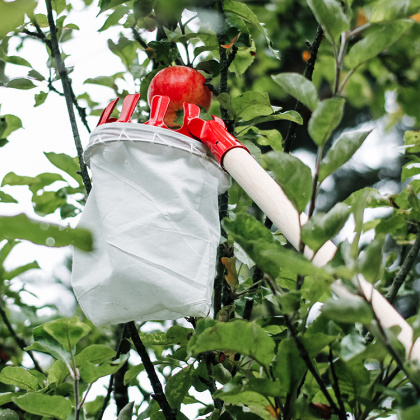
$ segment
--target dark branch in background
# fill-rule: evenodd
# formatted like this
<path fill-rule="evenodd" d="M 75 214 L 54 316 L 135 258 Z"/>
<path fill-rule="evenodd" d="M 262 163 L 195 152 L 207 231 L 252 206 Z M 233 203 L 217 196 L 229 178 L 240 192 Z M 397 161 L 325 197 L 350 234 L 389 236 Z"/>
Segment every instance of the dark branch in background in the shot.
<path fill-rule="evenodd" d="M 40 366 L 34 356 L 32 351 L 30 350 L 25 350 L 25 349 L 27 345 L 26 344 L 16 333 L 8 318 L 6 313 L 2 305 L 2 301 L 0 297 L 0 315 L 10 334 L 13 338 L 21 350 L 27 353 L 31 359 L 34 364 L 35 369 L 40 372 L 43 373 L 43 372 Z"/>
<path fill-rule="evenodd" d="M 199 378 L 201 382 L 203 382 L 208 388 L 212 396 L 217 390 L 216 384 L 212 376 L 212 359 L 214 358 L 214 354 L 210 352 L 206 354 L 206 366 L 209 378 L 209 380 L 207 380 L 201 377 Z M 213 398 L 214 404 L 216 408 L 220 411 L 223 409 L 223 401 L 217 398 Z"/>
<path fill-rule="evenodd" d="M 311 55 L 307 62 L 305 70 L 304 75 L 307 79 L 311 81 L 320 44 L 324 37 L 324 34 L 321 26 L 318 26 L 314 40 L 312 44 L 308 43 L 309 45 Z M 284 150 L 286 153 L 290 152 L 292 144 L 295 138 L 296 129 L 298 125 L 291 121 L 284 143 Z M 297 101 L 295 108 L 295 111 L 299 113 L 303 110 L 303 105 L 301 102 Z"/>
<path fill-rule="evenodd" d="M 119 414 L 124 407 L 129 403 L 128 386 L 124 384 L 124 377 L 129 368 L 128 359 L 124 364 L 114 375 L 114 398 L 117 408 L 117 414 Z M 131 343 L 127 339 L 127 329 L 125 325 L 120 325 L 118 331 L 122 331 L 122 338 L 119 345 L 117 354 L 123 355 L 124 354 L 128 354 L 131 348 Z"/>
<path fill-rule="evenodd" d="M 73 107 L 73 101 L 74 95 L 72 92 L 71 84 L 63 61 L 61 57 L 57 36 L 57 32 L 53 16 L 51 0 L 46 0 L 47 14 L 50 29 L 52 54 L 56 62 L 57 70 L 61 80 L 66 101 L 68 113 L 79 160 L 80 172 L 87 194 L 89 194 L 91 190 L 91 183 L 87 169 L 83 159 L 83 149 L 78 130 Z"/>
<path fill-rule="evenodd" d="M 230 290 L 227 284 L 224 280 L 224 267 L 221 261 L 222 258 L 228 256 L 228 247 L 224 244 L 220 244 L 217 253 L 217 264 L 214 291 L 214 317 L 220 311 L 222 304 L 226 305 L 232 303 Z M 226 44 L 224 27 L 222 25 L 217 33 L 217 38 L 219 46 L 220 60 L 220 93 L 228 93 L 228 70 L 229 66 L 233 60 L 234 56 L 229 60 L 226 49 L 221 46 Z M 228 191 L 219 197 L 219 217 L 220 221 L 227 216 L 228 202 Z M 220 108 L 222 118 L 229 132 L 232 133 L 233 129 L 233 125 L 229 118 L 228 112 L 222 105 Z M 223 0 L 217 0 L 218 13 L 220 17 L 220 21 L 224 24 L 225 18 L 223 3 Z M 221 235 L 226 238 L 226 232 L 222 229 Z"/>
<path fill-rule="evenodd" d="M 129 352 L 131 346 L 128 340 L 129 336 L 128 330 L 126 325 L 124 325 L 123 329 L 114 360 L 118 359 L 122 355 L 120 354 L 125 354 Z M 107 393 L 104 400 L 102 407 L 98 415 L 97 420 L 101 420 L 103 416 L 111 397 L 111 394 L 114 388 L 115 374 L 110 377 Z M 127 348 L 128 345 L 128 350 Z"/>
<path fill-rule="evenodd" d="M 418 233 L 414 243 L 407 255 L 402 266 L 400 268 L 393 281 L 389 291 L 386 296 L 386 299 L 392 304 L 400 288 L 404 282 L 407 276 L 411 269 L 420 249 L 420 233 Z"/>
<path fill-rule="evenodd" d="M 147 47 L 147 46 L 146 42 L 140 37 L 140 35 L 136 29 L 136 27 L 134 24 L 131 29 L 133 34 L 134 38 L 145 51 Z"/>
<path fill-rule="evenodd" d="M 169 404 L 163 391 L 163 389 L 156 372 L 153 364 L 151 361 L 146 348 L 141 340 L 137 329 L 135 323 L 132 321 L 126 324 L 127 329 L 129 334 L 138 353 L 141 358 L 154 392 L 153 398 L 155 399 L 161 408 L 164 415 L 167 420 L 176 420 L 176 410 L 173 410 Z"/>
<path fill-rule="evenodd" d="M 223 244 L 219 244 L 217 252 L 216 274 L 214 286 L 214 318 L 216 319 L 218 313 L 222 307 L 222 294 L 224 281 L 225 268 L 222 262 L 222 257 L 227 256 L 227 250 L 226 245 L 222 243 Z M 223 221 L 223 218 L 227 217 L 228 211 L 228 191 L 219 196 L 219 219 Z M 221 237 L 226 237 L 226 233 L 221 226 Z"/>

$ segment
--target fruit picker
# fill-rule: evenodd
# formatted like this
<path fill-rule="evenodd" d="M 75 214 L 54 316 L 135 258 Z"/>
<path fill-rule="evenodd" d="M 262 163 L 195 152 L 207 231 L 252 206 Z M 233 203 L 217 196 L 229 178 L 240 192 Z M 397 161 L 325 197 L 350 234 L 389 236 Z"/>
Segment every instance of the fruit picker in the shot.
<path fill-rule="evenodd" d="M 165 69 L 158 73 L 152 81 L 148 93 L 148 99 L 151 109 L 150 117 L 146 124 L 169 129 L 168 125 L 172 125 L 177 111 L 184 109 L 184 119 L 182 127 L 175 128 L 177 132 L 197 140 L 205 144 L 225 171 L 231 175 L 295 248 L 299 249 L 301 227 L 308 219 L 304 213 L 299 214 L 278 184 L 255 160 L 244 145 L 228 132 L 222 119 L 214 115 L 212 120 L 206 121 L 200 118 L 200 109 L 198 105 L 209 108 L 211 93 L 204 84 L 205 78 L 197 71 L 187 68 L 188 77 L 180 79 L 185 72 L 181 65 Z M 360 289 L 366 300 L 370 302 L 378 320 L 383 328 L 400 327 L 398 339 L 403 345 L 409 358 L 420 361 L 420 340 L 413 341 L 413 329 L 386 299 L 369 283 L 360 274 L 358 278 Z M 118 100 L 113 101 L 104 110 L 100 118 L 98 125 L 115 121 L 131 123 L 131 116 L 140 98 L 139 94 L 126 96 L 119 119 L 111 118 L 111 114 Z M 334 256 L 337 247 L 329 240 L 315 255 L 311 249 L 305 246 L 304 255 L 317 266 L 326 265 Z M 331 288 L 341 298 L 360 299 L 360 297 L 352 294 L 338 280 Z M 189 89 L 179 88 L 186 84 L 192 84 Z M 201 93 L 194 96 L 193 91 Z"/>

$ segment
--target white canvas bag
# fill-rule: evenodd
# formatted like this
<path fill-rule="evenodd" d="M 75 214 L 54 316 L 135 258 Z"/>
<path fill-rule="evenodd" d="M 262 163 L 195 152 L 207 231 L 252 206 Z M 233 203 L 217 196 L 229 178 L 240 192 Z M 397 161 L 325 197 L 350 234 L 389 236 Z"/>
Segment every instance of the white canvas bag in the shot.
<path fill-rule="evenodd" d="M 92 132 L 84 158 L 92 171 L 93 187 L 78 225 L 90 229 L 94 236 L 94 250 L 90 254 L 74 249 L 72 284 L 77 298 L 87 317 L 96 325 L 121 323 L 136 320 L 169 320 L 189 316 L 206 316 L 210 309 L 217 250 L 220 234 L 218 211 L 218 195 L 227 190 L 230 184 L 230 178 L 221 168 L 206 147 L 201 142 L 167 129 L 141 124 L 115 122 L 100 125 Z"/>

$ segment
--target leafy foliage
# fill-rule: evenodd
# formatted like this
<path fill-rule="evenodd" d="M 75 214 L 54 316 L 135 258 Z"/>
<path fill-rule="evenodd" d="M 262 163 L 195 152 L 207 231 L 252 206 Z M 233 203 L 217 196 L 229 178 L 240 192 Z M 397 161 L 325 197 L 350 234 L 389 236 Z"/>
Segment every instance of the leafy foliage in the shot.
<path fill-rule="evenodd" d="M 100 419 L 107 415 L 120 419 L 206 418 L 225 420 L 347 418 L 347 413 L 359 419 L 382 418 L 394 413 L 401 419 L 419 418 L 420 384 L 418 346 L 404 348 L 400 328 L 388 328 L 374 309 L 366 287 L 375 286 L 407 320 L 406 328 L 417 339 L 419 334 L 420 164 L 420 108 L 418 98 L 420 87 L 420 29 L 419 0 L 334 0 L 260 1 L 84 0 L 85 8 L 97 14 L 99 32 L 109 39 L 97 49 L 107 49 L 124 70 L 110 73 L 101 66 L 80 83 L 72 83 L 73 72 L 65 47 L 74 41 L 80 4 L 69 0 L 46 0 L 47 12 L 33 0 L 0 1 L 0 85 L 30 99 L 41 110 L 54 94 L 64 97 L 81 119 L 71 118 L 78 156 L 49 152 L 42 155 L 54 168 L 31 176 L 17 172 L 2 173 L 0 195 L 0 261 L 0 417 L 7 419 Z M 99 116 L 105 104 L 97 100 L 96 91 L 112 100 L 140 90 L 142 97 L 133 119 L 141 123 L 148 119 L 147 88 L 157 70 L 181 63 L 204 73 L 215 99 L 205 120 L 220 114 L 226 125 L 276 181 L 299 213 L 309 212 L 302 220 L 300 243 L 296 251 L 234 181 L 226 199 L 221 197 L 222 234 L 214 296 L 224 307 L 204 318 L 142 324 L 138 337 L 153 361 L 137 358 L 123 326 L 94 327 L 77 308 L 66 318 L 55 305 L 37 304 L 31 285 L 43 269 L 33 256 L 17 265 L 13 257 L 29 243 L 36 247 L 76 247 L 89 253 L 94 243 L 91 233 L 72 225 L 85 206 L 89 189 L 76 133 L 80 121 L 90 131 L 88 115 Z M 0 151 L 9 160 L 9 147 L 25 124 L 25 115 L 0 114 Z M 40 69 L 28 51 L 35 41 L 43 45 L 45 66 Z M 380 156 L 396 149 L 389 135 L 399 140 L 400 159 L 376 163 Z M 338 246 L 333 261 L 317 262 L 332 239 Z M 93 383 L 110 378 L 108 394 L 92 395 Z M 21 190 L 28 192 L 34 214 L 21 213 Z M 158 373 L 164 392 L 149 389 L 150 368 Z M 314 252 L 314 263 L 303 255 L 305 246 Z M 177 412 L 168 416 L 161 397 Z M 117 412 L 113 414 L 109 399 L 113 397 Z M 190 416 L 192 403 L 200 407 Z"/>

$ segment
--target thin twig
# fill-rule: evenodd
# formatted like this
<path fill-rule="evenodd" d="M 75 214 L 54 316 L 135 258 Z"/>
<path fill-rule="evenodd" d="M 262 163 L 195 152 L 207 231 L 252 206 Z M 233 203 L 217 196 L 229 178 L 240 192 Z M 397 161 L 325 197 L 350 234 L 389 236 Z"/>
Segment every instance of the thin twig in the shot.
<path fill-rule="evenodd" d="M 136 29 L 136 25 L 134 24 L 131 28 L 133 35 L 135 39 L 144 50 L 146 50 L 147 46 L 146 42 L 140 37 L 140 35 Z"/>
<path fill-rule="evenodd" d="M 98 415 L 97 420 L 102 420 L 105 411 L 110 400 L 114 385 L 115 373 L 110 376 L 107 393 L 104 400 L 102 407 Z M 127 326 L 125 323 L 117 348 L 116 353 L 114 360 L 118 359 L 120 357 L 124 347 L 125 342 L 129 343 L 128 340 L 129 336 Z"/>
<path fill-rule="evenodd" d="M 46 37 L 46 36 L 42 31 L 39 25 L 34 18 L 30 21 L 36 28 L 37 32 L 33 32 L 23 28 L 22 32 L 32 37 L 36 38 L 40 40 L 46 44 L 52 53 L 52 45 L 51 40 Z M 81 107 L 78 102 L 73 90 L 70 85 L 71 94 L 74 106 L 75 106 L 82 121 L 89 134 L 92 132 L 87 121 L 86 116 L 86 112 L 85 108 Z M 51 78 L 48 81 L 48 86 L 50 91 L 53 91 L 61 96 L 66 96 L 60 92 L 53 86 Z"/>
<path fill-rule="evenodd" d="M 401 360 L 398 354 L 389 342 L 388 338 L 380 320 L 373 309 L 372 311 L 374 316 L 383 340 L 388 351 L 395 361 L 397 365 L 404 373 L 410 381 L 413 387 L 416 391 L 420 397 L 420 388 L 414 380 L 413 382 L 410 372 L 407 370 L 403 360 Z M 372 303 L 368 301 L 370 304 Z"/>
<path fill-rule="evenodd" d="M 412 267 L 415 261 L 417 256 L 420 249 L 420 233 L 418 233 L 414 243 L 407 255 L 403 263 L 395 277 L 389 290 L 385 298 L 392 304 L 400 288 L 404 282 Z"/>
<path fill-rule="evenodd" d="M 342 398 L 339 385 L 338 382 L 338 378 L 335 371 L 333 357 L 332 348 L 330 345 L 329 352 L 329 359 L 330 367 L 332 378 L 332 387 L 339 405 L 340 412 L 342 417 L 346 419 L 346 412 Z"/>
<path fill-rule="evenodd" d="M 79 160 L 80 172 L 87 194 L 89 194 L 91 190 L 91 181 L 85 164 L 83 158 L 83 149 L 78 130 L 73 107 L 73 103 L 74 93 L 72 96 L 72 89 L 68 74 L 60 53 L 57 35 L 57 31 L 54 20 L 51 0 L 46 0 L 47 14 L 50 30 L 52 54 L 56 62 L 57 70 L 61 80 L 66 101 L 67 108 L 75 144 Z"/>
<path fill-rule="evenodd" d="M 346 416 L 343 417 L 341 413 L 328 391 L 323 381 L 312 362 L 307 351 L 301 341 L 291 321 L 289 316 L 285 313 L 284 317 L 286 325 L 292 336 L 295 342 L 301 357 L 317 383 L 328 402 L 333 411 L 337 414 L 340 420 L 346 420 Z"/>
<path fill-rule="evenodd" d="M 164 415 L 167 420 L 176 420 L 176 410 L 172 409 L 167 400 L 165 395 L 163 391 L 162 385 L 158 377 L 153 364 L 151 361 L 146 348 L 141 340 L 137 329 L 135 323 L 132 321 L 126 324 L 127 326 L 128 332 L 138 353 L 141 358 L 154 392 L 153 398 L 156 400 L 161 408 Z"/>
<path fill-rule="evenodd" d="M 304 75 L 307 79 L 311 81 L 319 48 L 322 41 L 324 37 L 324 33 L 321 26 L 318 26 L 314 40 L 310 46 L 310 51 L 311 55 L 307 62 L 305 70 Z M 284 150 L 287 154 L 290 152 L 292 143 L 295 138 L 295 135 L 298 124 L 292 121 L 289 126 L 288 131 L 286 137 L 284 141 Z M 303 104 L 300 102 L 298 100 L 295 106 L 295 111 L 299 113 L 303 110 Z"/>
<path fill-rule="evenodd" d="M 24 350 L 27 346 L 25 342 L 18 336 L 10 322 L 6 313 L 2 305 L 2 301 L 0 297 L 0 315 L 10 334 L 13 338 L 21 350 L 27 353 L 31 359 L 34 364 L 35 369 L 40 372 L 43 373 L 43 371 L 37 361 L 32 351 L 30 350 Z"/>

